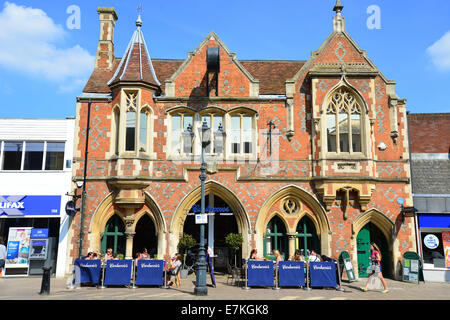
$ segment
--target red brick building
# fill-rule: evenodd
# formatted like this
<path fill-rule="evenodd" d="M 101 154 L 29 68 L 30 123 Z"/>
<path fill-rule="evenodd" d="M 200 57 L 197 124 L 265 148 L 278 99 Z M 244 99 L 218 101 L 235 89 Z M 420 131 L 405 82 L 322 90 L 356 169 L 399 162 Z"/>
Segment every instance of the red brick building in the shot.
<path fill-rule="evenodd" d="M 367 243 L 376 241 L 383 253 L 384 273 L 388 276 L 398 275 L 402 253 L 416 250 L 414 220 L 408 217 L 402 222 L 398 199 L 403 198 L 406 205 L 412 206 L 409 154 L 406 125 L 406 102 L 395 95 L 395 82 L 388 80 L 345 31 L 345 21 L 341 14 L 342 6 L 337 2 L 330 35 L 308 60 L 288 61 L 239 60 L 213 31 L 183 60 L 152 59 L 144 39 L 142 22 L 139 18 L 127 49 L 120 59 L 114 53 L 113 33 L 117 14 L 113 8 L 99 8 L 100 32 L 95 68 L 81 95 L 77 99 L 74 181 L 83 180 L 84 156 L 89 100 L 91 105 L 87 171 L 86 198 L 82 236 L 83 252 L 111 247 L 131 258 L 145 246 L 160 258 L 178 252 L 178 240 L 185 232 L 198 237 L 199 226 L 195 224 L 193 214 L 200 199 L 200 160 L 201 148 L 199 128 L 204 120 L 213 130 L 205 151 L 207 161 L 206 202 L 215 214 L 210 214 L 207 229 L 208 246 L 217 255 L 216 267 L 224 267 L 227 250 L 224 239 L 227 233 L 240 233 L 244 239 L 240 254 L 245 259 L 252 248 L 257 248 L 260 256 L 272 254 L 272 250 L 279 249 L 287 260 L 298 249 L 315 250 L 321 254 L 337 258 L 342 251 L 348 251 L 357 270 L 364 276 L 367 262 Z M 71 258 L 79 255 L 80 215 L 75 215 L 71 230 Z"/>

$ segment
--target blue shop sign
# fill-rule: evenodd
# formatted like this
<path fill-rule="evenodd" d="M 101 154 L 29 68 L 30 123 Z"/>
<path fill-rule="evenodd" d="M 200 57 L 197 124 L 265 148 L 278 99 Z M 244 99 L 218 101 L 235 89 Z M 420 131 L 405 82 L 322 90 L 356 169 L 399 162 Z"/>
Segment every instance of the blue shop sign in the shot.
<path fill-rule="evenodd" d="M 49 229 L 32 228 L 30 238 L 33 239 L 44 239 L 48 238 L 49 233 Z"/>
<path fill-rule="evenodd" d="M 4 195 L 0 197 L 0 216 L 40 216 L 38 215 L 57 216 L 60 214 L 61 196 L 35 195 Z"/>

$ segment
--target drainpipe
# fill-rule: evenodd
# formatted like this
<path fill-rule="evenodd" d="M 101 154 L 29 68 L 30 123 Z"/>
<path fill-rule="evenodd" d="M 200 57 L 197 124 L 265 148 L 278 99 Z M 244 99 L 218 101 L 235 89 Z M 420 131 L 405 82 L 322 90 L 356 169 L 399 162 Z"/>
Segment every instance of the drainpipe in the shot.
<path fill-rule="evenodd" d="M 410 169 L 411 182 L 411 186 L 412 194 L 414 195 L 414 188 L 413 179 L 412 160 L 411 149 L 409 121 L 408 120 L 409 111 L 406 111 L 406 120 L 405 122 L 407 127 L 409 155 Z M 417 250 L 421 260 L 422 265 L 423 267 L 423 259 L 422 250 L 421 239 L 419 231 L 417 214 L 415 212 L 414 214 L 414 223 L 415 227 L 416 239 Z M 413 198 L 413 207 L 414 205 L 414 197 Z"/>

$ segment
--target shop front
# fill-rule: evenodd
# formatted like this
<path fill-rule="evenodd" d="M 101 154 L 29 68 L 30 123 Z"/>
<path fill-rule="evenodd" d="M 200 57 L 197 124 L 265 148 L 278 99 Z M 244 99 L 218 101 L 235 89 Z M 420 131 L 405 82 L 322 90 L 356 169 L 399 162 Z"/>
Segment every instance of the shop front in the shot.
<path fill-rule="evenodd" d="M 65 204 L 74 197 L 70 194 L 71 188 L 74 123 L 75 119 L 0 119 L 0 235 L 3 239 L 7 248 L 6 270 L 5 275 L 17 276 L 38 275 L 43 273 L 42 266 L 52 266 L 51 273 L 59 277 L 64 276 L 66 271 L 67 237 L 71 218 L 65 212 Z"/>
<path fill-rule="evenodd" d="M 53 272 L 55 272 L 57 259 L 59 235 L 60 231 L 60 220 L 61 196 L 55 195 L 20 195 L 16 196 L 2 195 L 0 198 L 0 225 L 1 235 L 7 247 L 7 252 L 4 275 L 9 276 L 38 275 L 43 273 L 42 267 L 52 267 Z"/>
<path fill-rule="evenodd" d="M 419 240 L 421 244 L 423 262 L 424 278 L 425 281 L 441 282 L 450 282 L 450 214 L 419 214 L 418 218 L 420 235 Z"/>

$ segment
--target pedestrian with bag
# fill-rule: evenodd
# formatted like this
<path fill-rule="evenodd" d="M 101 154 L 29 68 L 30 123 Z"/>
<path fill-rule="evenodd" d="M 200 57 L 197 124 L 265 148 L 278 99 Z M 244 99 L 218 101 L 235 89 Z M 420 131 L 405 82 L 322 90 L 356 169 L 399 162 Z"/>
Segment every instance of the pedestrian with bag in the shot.
<path fill-rule="evenodd" d="M 378 277 L 381 281 L 385 289 L 381 291 L 381 293 L 385 293 L 389 292 L 386 282 L 382 274 L 381 267 L 381 255 L 380 250 L 376 244 L 372 242 L 370 247 L 371 251 L 371 265 L 369 269 L 370 274 L 367 282 L 365 286 L 359 288 L 364 292 L 368 291 L 368 287 L 371 280 L 371 277 Z"/>
<path fill-rule="evenodd" d="M 0 277 L 2 277 L 6 259 L 6 247 L 4 244 L 3 238 L 1 236 L 0 238 Z"/>

